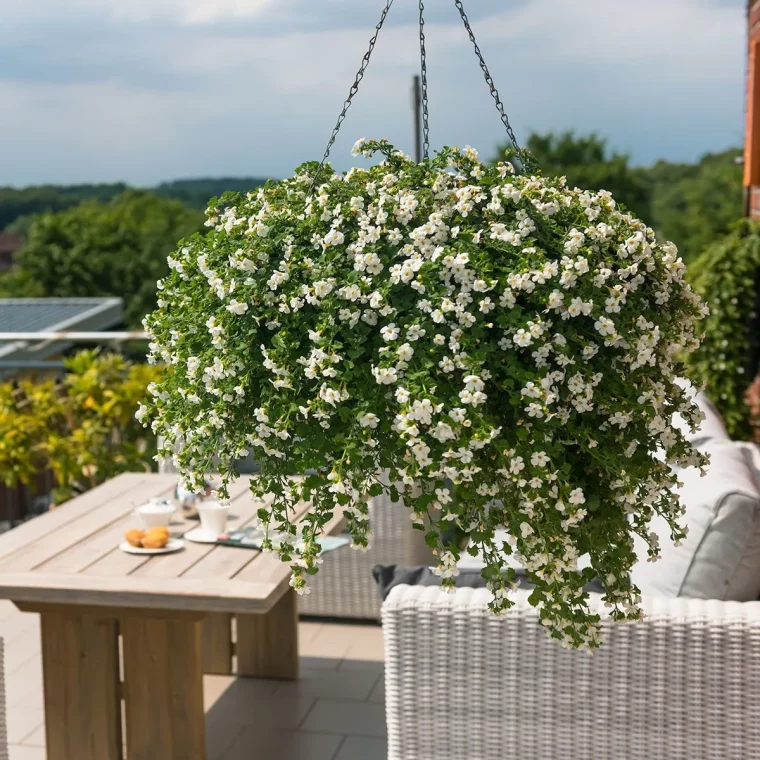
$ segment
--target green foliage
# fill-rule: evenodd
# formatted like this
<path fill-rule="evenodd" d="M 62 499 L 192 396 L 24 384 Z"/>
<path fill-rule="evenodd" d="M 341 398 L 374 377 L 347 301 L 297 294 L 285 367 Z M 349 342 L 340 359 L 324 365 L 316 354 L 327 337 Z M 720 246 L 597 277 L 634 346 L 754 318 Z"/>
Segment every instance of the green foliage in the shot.
<path fill-rule="evenodd" d="M 418 165 L 383 141 L 359 141 L 354 149 L 368 157 L 381 152 L 383 162 L 337 175 L 326 165 L 312 194 L 317 161 L 301 166 L 293 177 L 251 194 L 229 194 L 208 209 L 210 232 L 181 241 L 161 290 L 160 308 L 145 321 L 151 336 L 151 359 L 170 366 L 137 414 L 163 439 L 162 454 L 173 454 L 182 477 L 192 489 L 203 490 L 210 464 L 218 458 L 224 489 L 236 474 L 234 461 L 253 450 L 262 469 L 251 478 L 254 495 L 271 494 L 259 516 L 276 533 L 281 559 L 293 559 L 291 585 L 301 593 L 317 563 L 317 534 L 338 508 L 343 510 L 355 545 L 368 546 L 368 498 L 380 488 L 393 498 L 399 493 L 436 551 L 444 587 L 454 586 L 461 537 L 466 534 L 483 554 L 494 612 L 512 605 L 505 558 L 514 552 L 534 583 L 543 626 L 570 645 L 597 646 L 597 617 L 589 611 L 577 559 L 587 553 L 591 572 L 603 579 L 613 618 L 638 618 L 638 590 L 628 581 L 634 562 L 633 533 L 648 541 L 650 556 L 659 550 L 649 522 L 656 513 L 668 521 L 673 539 L 683 538 L 673 466 L 700 466 L 705 460 L 669 421 L 678 410 L 694 429 L 700 412 L 677 381 L 683 370 L 676 357 L 695 345 L 694 321 L 704 307 L 684 280 L 684 267 L 671 243 L 658 243 L 651 228 L 621 210 L 609 193 L 568 189 L 561 178 L 518 176 L 507 161 L 485 167 L 473 149 L 445 149 Z M 314 505 L 298 527 L 291 522 L 291 509 L 302 499 Z M 501 526 L 509 532 L 511 547 L 495 537 Z"/>
<path fill-rule="evenodd" d="M 728 233 L 742 214 L 742 166 L 735 161 L 742 154 L 740 149 L 732 149 L 715 154 L 707 154 L 696 164 L 676 164 L 660 161 L 651 168 L 640 170 L 650 185 L 653 223 L 659 235 L 676 243 L 684 260 L 691 261 L 712 243 Z"/>
<path fill-rule="evenodd" d="M 748 366 L 751 338 L 759 338 L 750 334 L 750 318 L 756 308 L 757 289 L 760 284 L 760 224 L 742 219 L 729 235 L 710 246 L 690 265 L 689 274 L 693 286 L 709 304 L 710 314 L 702 323 L 705 334 L 701 347 L 689 357 L 690 376 L 703 386 L 707 394 L 718 406 L 731 437 L 740 440 L 751 440 L 753 435 L 745 393 L 758 368 Z"/>
<path fill-rule="evenodd" d="M 34 186 L 21 189 L 0 186 L 0 230 L 7 228 L 11 223 L 20 218 L 42 213 L 61 211 L 79 204 L 86 200 L 99 200 L 105 202 L 124 192 L 128 187 L 122 183 L 113 184 L 56 186 L 52 185 Z"/>
<path fill-rule="evenodd" d="M 168 272 L 166 258 L 179 240 L 202 228 L 203 214 L 176 201 L 158 198 L 142 191 L 128 191 L 106 203 L 88 201 L 74 208 L 56 213 L 47 213 L 35 217 L 24 245 L 16 256 L 16 268 L 0 280 L 0 291 L 18 296 L 80 297 L 91 296 L 121 296 L 125 302 L 125 321 L 130 328 L 138 328 L 144 316 L 156 306 L 156 281 Z"/>
<path fill-rule="evenodd" d="M 264 185 L 267 180 L 262 178 L 250 178 L 228 177 L 218 179 L 206 178 L 179 180 L 160 184 L 152 191 L 159 196 L 179 200 L 189 206 L 203 210 L 207 207 L 210 198 L 221 197 L 226 191 L 239 192 L 245 192 Z"/>
<path fill-rule="evenodd" d="M 84 351 L 67 361 L 68 373 L 62 383 L 24 381 L 16 388 L 10 384 L 0 384 L 0 481 L 10 486 L 31 482 L 37 472 L 50 468 L 57 484 L 53 499 L 59 503 L 122 472 L 150 469 L 155 451 L 155 442 L 134 419 L 135 412 L 147 394 L 147 385 L 158 377 L 159 369 L 145 365 L 131 365 L 118 355 L 99 355 L 93 351 Z"/>
<path fill-rule="evenodd" d="M 650 193 L 646 182 L 637 171 L 631 168 L 626 155 L 608 152 L 607 141 L 595 134 L 577 136 L 572 130 L 559 134 L 531 134 L 525 147 L 531 153 L 546 176 L 566 176 L 569 186 L 594 191 L 603 189 L 611 192 L 615 199 L 641 218 L 650 219 Z"/>
<path fill-rule="evenodd" d="M 696 164 L 673 163 L 662 160 L 650 167 L 630 167 L 627 156 L 608 152 L 607 141 L 594 134 L 582 135 L 566 132 L 559 134 L 531 134 L 526 145 L 544 174 L 566 176 L 570 185 L 593 191 L 605 189 L 635 214 L 647 220 L 656 231 L 659 238 L 674 241 L 685 261 L 690 261 L 711 243 L 727 233 L 742 213 L 742 167 L 736 162 L 743 152 L 737 148 L 703 156 Z"/>

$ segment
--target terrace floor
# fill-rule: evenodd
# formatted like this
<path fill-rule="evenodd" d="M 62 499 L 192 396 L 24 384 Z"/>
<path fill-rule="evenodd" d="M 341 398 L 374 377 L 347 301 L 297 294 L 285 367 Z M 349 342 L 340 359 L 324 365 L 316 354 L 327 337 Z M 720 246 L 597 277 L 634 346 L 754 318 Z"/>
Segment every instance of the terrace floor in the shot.
<path fill-rule="evenodd" d="M 255 760 L 267 758 L 282 760 L 386 760 L 382 628 L 373 625 L 302 622 L 299 627 L 301 659 L 301 678 L 296 682 L 236 678 L 225 676 L 205 676 L 205 689 L 208 760 Z M 45 760 L 46 756 L 38 615 L 21 613 L 8 601 L 0 600 L 0 635 L 5 641 L 5 670 L 8 738 L 10 746 L 10 760 Z"/>

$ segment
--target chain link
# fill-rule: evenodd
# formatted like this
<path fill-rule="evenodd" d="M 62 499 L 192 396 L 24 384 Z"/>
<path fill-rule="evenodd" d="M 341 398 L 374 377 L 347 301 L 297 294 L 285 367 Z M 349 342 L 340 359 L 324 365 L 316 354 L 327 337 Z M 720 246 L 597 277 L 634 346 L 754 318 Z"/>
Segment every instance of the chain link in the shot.
<path fill-rule="evenodd" d="M 322 159 L 312 181 L 310 192 L 314 189 L 343 123 L 365 73 L 380 32 L 383 26 L 394 0 L 387 0 L 379 21 L 375 28 L 375 32 L 370 40 L 368 49 L 363 57 L 361 65 L 347 97 L 327 145 Z"/>
<path fill-rule="evenodd" d="M 466 30 L 470 38 L 479 61 L 480 67 L 483 72 L 485 80 L 488 85 L 501 119 L 505 127 L 510 140 L 518 155 L 522 157 L 523 153 L 518 144 L 493 79 L 489 71 L 477 42 L 474 34 L 463 6 L 462 0 L 454 0 L 456 6 L 459 12 Z"/>
<path fill-rule="evenodd" d="M 314 175 L 310 189 L 310 193 L 317 184 L 321 173 L 333 147 L 343 122 L 362 81 L 378 38 L 394 0 L 387 0 L 359 69 L 349 92 L 327 145 L 322 159 Z M 498 92 L 478 44 L 461 0 L 454 0 L 470 39 L 499 114 L 511 143 L 519 156 L 525 161 L 524 151 L 520 148 Z M 424 0 L 419 0 L 419 28 L 420 50 L 421 93 L 423 124 L 423 158 L 429 158 L 429 109 L 427 83 L 427 65 L 424 11 Z"/>
<path fill-rule="evenodd" d="M 425 23 L 424 18 L 424 0 L 419 0 L 419 27 L 420 49 L 420 61 L 422 104 L 423 130 L 423 156 L 426 160 L 429 156 L 429 122 L 428 101 L 427 78 L 426 51 L 426 40 L 424 30 Z"/>

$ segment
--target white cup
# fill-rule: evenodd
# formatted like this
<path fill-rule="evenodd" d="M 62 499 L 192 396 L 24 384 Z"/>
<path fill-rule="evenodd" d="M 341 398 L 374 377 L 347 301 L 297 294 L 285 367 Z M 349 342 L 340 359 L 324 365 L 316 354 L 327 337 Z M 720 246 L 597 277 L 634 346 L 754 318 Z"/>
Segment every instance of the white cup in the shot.
<path fill-rule="evenodd" d="M 175 507 L 169 500 L 158 498 L 153 498 L 147 503 L 139 506 L 135 508 L 134 513 L 142 523 L 145 529 L 160 526 L 168 527 L 172 516 L 175 511 Z"/>
<path fill-rule="evenodd" d="M 202 501 L 197 503 L 197 507 L 200 519 L 202 532 L 206 537 L 214 539 L 225 532 L 229 511 L 229 505 L 214 501 Z"/>

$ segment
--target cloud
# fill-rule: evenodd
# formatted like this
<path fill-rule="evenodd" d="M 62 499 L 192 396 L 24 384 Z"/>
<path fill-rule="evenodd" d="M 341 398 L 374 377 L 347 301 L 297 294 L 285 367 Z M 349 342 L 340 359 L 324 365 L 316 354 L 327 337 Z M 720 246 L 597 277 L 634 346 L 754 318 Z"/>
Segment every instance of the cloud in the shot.
<path fill-rule="evenodd" d="M 202 174 L 287 174 L 300 161 L 319 157 L 366 48 L 381 5 L 344 0 L 173 0 L 116 2 L 112 0 L 36 0 L 23 15 L 20 0 L 3 0 L 4 25 L 0 32 L 0 88 L 6 145 L 14 146 L 0 161 L 0 184 L 76 178 L 122 179 L 145 184 L 172 177 Z M 506 5 L 500 0 L 480 0 L 469 5 L 472 24 L 520 140 L 532 129 L 598 131 L 642 163 L 665 157 L 683 160 L 742 141 L 745 22 L 742 0 L 573 0 L 517 0 Z M 433 145 L 473 143 L 486 155 L 505 136 L 468 39 L 452 5 L 431 4 L 427 32 Z M 395 4 L 335 149 L 336 164 L 348 165 L 348 148 L 358 136 L 385 136 L 410 151 L 410 77 L 418 69 L 418 45 L 413 4 Z"/>
<path fill-rule="evenodd" d="M 228 22 L 258 17 L 272 5 L 272 0 L 130 0 L 113 4 L 112 17 L 115 21 L 126 21 L 134 23 L 146 23 L 158 18 L 172 20 L 180 24 L 197 25 L 206 25 L 218 22 Z"/>

